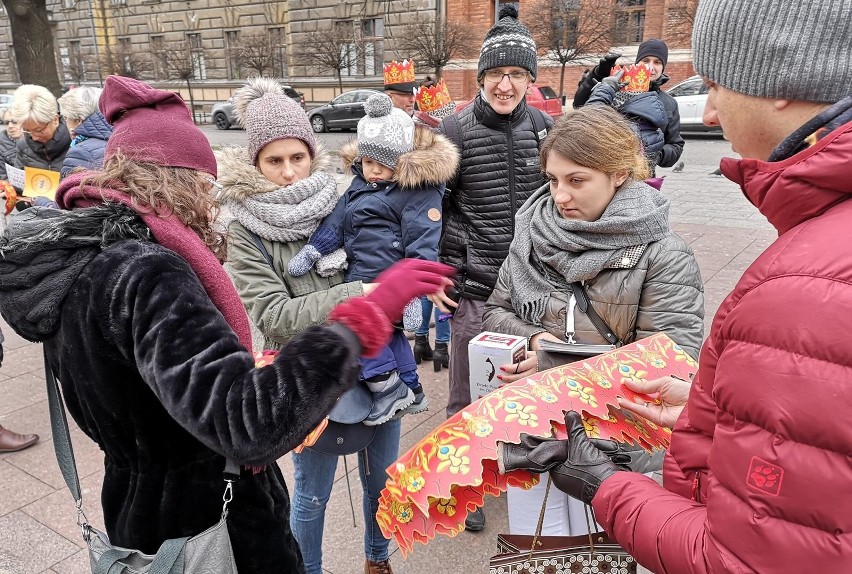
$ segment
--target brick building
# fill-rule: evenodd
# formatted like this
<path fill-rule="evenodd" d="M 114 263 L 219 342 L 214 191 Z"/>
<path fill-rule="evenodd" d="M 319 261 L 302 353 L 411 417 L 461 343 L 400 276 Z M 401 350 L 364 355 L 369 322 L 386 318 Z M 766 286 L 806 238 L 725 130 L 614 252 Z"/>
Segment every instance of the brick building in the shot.
<path fill-rule="evenodd" d="M 584 70 L 594 66 L 601 55 L 607 52 L 623 53 L 623 60 L 632 62 L 639 44 L 645 39 L 660 38 L 667 42 L 670 51 L 666 74 L 670 76 L 670 86 L 694 74 L 690 44 L 692 21 L 697 0 L 596 0 L 597 7 L 603 5 L 605 10 L 594 18 L 609 18 L 607 40 L 600 43 L 597 50 L 591 52 L 591 56 L 565 66 L 564 91 L 568 100 L 572 97 Z M 557 19 L 548 11 L 557 5 L 559 11 L 564 15 L 570 30 L 572 14 L 579 18 L 591 0 L 500 0 L 445 0 L 447 17 L 454 21 L 464 23 L 480 42 L 493 24 L 501 6 L 509 2 L 518 8 L 520 20 L 532 29 L 542 21 L 551 22 Z M 447 68 L 444 75 L 454 99 L 469 99 L 477 92 L 476 78 L 477 60 L 471 59 Z M 549 57 L 546 43 L 537 32 L 536 37 L 540 50 L 537 83 L 550 85 L 559 94 L 560 64 Z"/>
<path fill-rule="evenodd" d="M 505 0 L 46 0 L 61 82 L 66 85 L 97 84 L 112 70 L 120 70 L 160 87 L 178 91 L 188 100 L 188 91 L 174 73 L 174 59 L 184 58 L 189 70 L 197 112 L 209 111 L 211 102 L 225 100 L 251 71 L 238 56 L 245 45 L 254 44 L 257 51 L 264 53 L 264 74 L 282 78 L 303 93 L 309 103 L 325 103 L 340 92 L 334 73 L 321 70 L 304 53 L 303 46 L 316 41 L 316 30 L 335 30 L 352 38 L 346 67 L 341 72 L 343 89 L 382 86 L 382 62 L 412 56 L 400 51 L 399 41 L 412 22 L 433 20 L 463 23 L 478 46 Z M 611 24 L 611 33 L 598 49 L 587 50 L 593 56 L 567 66 L 564 83 L 566 96 L 570 98 L 584 69 L 595 64 L 600 53 L 616 50 L 631 60 L 643 38 L 663 38 L 671 48 L 667 71 L 674 83 L 693 75 L 689 46 L 691 19 L 697 0 L 521 0 L 515 3 L 525 24 L 565 20 L 568 35 L 592 2 L 605 4 L 606 13 L 599 16 Z M 457 100 L 468 99 L 476 93 L 476 54 L 468 59 L 457 60 L 443 71 L 452 95 Z M 10 91 L 19 84 L 8 18 L 0 4 L 0 91 Z M 539 39 L 539 82 L 559 90 L 560 65 L 551 60 L 546 43 Z M 555 6 L 562 12 L 559 18 L 544 13 Z M 418 66 L 418 78 L 430 72 Z"/>

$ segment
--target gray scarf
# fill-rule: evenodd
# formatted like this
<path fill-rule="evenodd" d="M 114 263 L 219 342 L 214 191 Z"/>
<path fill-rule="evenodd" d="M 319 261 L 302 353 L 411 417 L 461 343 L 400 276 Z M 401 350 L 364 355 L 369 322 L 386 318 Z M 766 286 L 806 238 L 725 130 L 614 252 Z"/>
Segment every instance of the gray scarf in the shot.
<path fill-rule="evenodd" d="M 332 175 L 323 171 L 319 171 L 292 185 L 253 195 L 238 202 L 229 202 L 228 205 L 234 217 L 248 229 L 262 237 L 272 241 L 287 242 L 308 238 L 318 226 L 322 219 L 332 211 L 339 198 L 335 181 Z"/>
<path fill-rule="evenodd" d="M 551 292 L 555 290 L 570 290 L 571 283 L 587 280 L 596 276 L 605 268 L 619 261 L 625 249 L 658 240 L 670 233 L 668 218 L 669 200 L 658 191 L 643 182 L 628 180 L 616 192 L 612 200 L 598 220 L 590 222 L 566 219 L 560 215 L 550 194 L 549 185 L 543 186 L 532 195 L 516 215 L 515 233 L 506 263 L 513 273 L 510 294 L 513 307 L 521 319 L 539 327 Z"/>

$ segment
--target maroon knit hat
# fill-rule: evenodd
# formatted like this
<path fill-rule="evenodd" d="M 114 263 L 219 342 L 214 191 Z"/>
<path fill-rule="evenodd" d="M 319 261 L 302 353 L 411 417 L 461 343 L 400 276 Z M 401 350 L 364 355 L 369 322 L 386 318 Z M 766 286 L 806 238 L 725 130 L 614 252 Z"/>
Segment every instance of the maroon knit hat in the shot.
<path fill-rule="evenodd" d="M 106 146 L 104 160 L 108 159 L 120 151 L 125 156 L 135 161 L 170 167 L 188 168 L 204 172 L 217 177 L 217 162 L 207 138 L 195 125 L 184 101 L 176 93 L 155 89 L 140 81 L 126 77 L 111 75 L 106 80 L 99 104 L 100 110 L 114 130 Z"/>

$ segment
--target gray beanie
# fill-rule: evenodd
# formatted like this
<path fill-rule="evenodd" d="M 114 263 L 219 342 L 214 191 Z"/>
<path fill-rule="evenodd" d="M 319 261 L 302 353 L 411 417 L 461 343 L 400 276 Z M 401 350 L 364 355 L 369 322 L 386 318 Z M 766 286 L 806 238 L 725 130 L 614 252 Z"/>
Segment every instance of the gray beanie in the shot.
<path fill-rule="evenodd" d="M 390 98 L 381 92 L 369 97 L 364 104 L 364 108 L 367 114 L 359 120 L 357 128 L 358 156 L 372 159 L 390 168 L 395 169 L 400 156 L 413 150 L 414 146 L 414 123 L 411 117 L 403 111 L 394 107 Z"/>
<path fill-rule="evenodd" d="M 700 0 L 695 18 L 693 32 L 693 55 L 696 72 L 721 86 L 750 96 L 827 103 L 837 102 L 852 92 L 852 0 L 802 0 L 794 2 L 780 2 L 776 0 Z"/>
<path fill-rule="evenodd" d="M 537 75 L 537 47 L 529 31 L 518 19 L 518 12 L 514 5 L 508 4 L 502 7 L 499 13 L 499 20 L 487 33 L 483 42 L 478 65 L 477 80 L 481 82 L 482 76 L 486 70 L 503 66 L 517 66 L 528 70 L 534 82 Z"/>
<path fill-rule="evenodd" d="M 312 158 L 316 156 L 316 140 L 306 114 L 299 104 L 285 95 L 280 84 L 274 78 L 250 78 L 244 86 L 237 90 L 234 95 L 235 111 L 238 119 L 245 129 L 248 142 L 248 150 L 252 164 L 256 164 L 257 156 L 263 147 L 274 141 L 290 138 L 298 139 L 304 142 L 309 149 Z"/>

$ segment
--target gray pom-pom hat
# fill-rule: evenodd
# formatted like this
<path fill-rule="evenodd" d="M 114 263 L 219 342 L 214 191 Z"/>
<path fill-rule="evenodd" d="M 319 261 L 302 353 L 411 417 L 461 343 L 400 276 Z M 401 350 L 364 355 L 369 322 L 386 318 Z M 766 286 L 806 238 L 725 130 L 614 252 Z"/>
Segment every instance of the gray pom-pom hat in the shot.
<path fill-rule="evenodd" d="M 364 108 L 367 113 L 359 122 L 357 128 L 358 156 L 372 159 L 394 170 L 400 156 L 414 150 L 414 122 L 408 114 L 401 110 L 394 107 L 390 97 L 382 93 L 378 93 L 369 97 L 365 103 Z"/>

